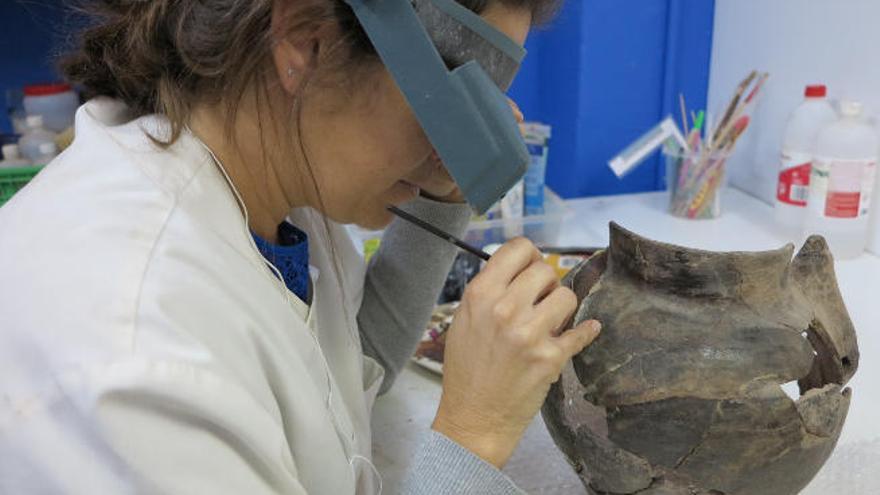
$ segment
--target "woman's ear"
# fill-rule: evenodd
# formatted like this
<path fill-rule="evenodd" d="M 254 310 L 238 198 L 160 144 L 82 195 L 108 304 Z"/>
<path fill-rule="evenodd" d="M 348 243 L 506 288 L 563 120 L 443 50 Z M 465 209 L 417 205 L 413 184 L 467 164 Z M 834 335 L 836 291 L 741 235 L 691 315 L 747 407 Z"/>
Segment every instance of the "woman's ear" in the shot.
<path fill-rule="evenodd" d="M 291 95 L 296 94 L 299 90 L 303 81 L 313 67 L 314 47 L 312 43 L 296 44 L 286 40 L 281 40 L 273 46 L 273 58 L 277 75 L 285 91 Z"/>
<path fill-rule="evenodd" d="M 275 2 L 272 13 L 272 21 L 271 30 L 274 41 L 272 45 L 272 54 L 277 76 L 282 86 L 287 93 L 293 95 L 299 91 L 302 83 L 316 65 L 319 40 L 313 36 L 301 36 L 295 40 L 290 36 L 286 28 L 288 21 L 294 13 L 290 2 Z"/>

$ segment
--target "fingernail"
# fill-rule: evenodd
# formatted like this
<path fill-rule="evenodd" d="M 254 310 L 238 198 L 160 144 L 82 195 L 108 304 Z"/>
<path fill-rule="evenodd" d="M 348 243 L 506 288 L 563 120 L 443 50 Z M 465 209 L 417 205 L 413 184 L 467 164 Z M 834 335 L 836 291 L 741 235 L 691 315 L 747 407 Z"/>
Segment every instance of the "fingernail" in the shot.
<path fill-rule="evenodd" d="M 593 332 L 597 334 L 601 332 L 602 326 L 600 322 L 594 320 L 594 321 L 591 322 L 591 327 L 593 331 Z"/>

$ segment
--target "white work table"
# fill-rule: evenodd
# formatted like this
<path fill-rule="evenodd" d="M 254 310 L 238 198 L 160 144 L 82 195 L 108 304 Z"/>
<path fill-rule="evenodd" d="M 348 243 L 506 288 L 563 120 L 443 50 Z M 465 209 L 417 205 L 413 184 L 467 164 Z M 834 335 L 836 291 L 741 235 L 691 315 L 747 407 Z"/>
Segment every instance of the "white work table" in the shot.
<path fill-rule="evenodd" d="M 880 446 L 880 389 L 876 386 L 880 373 L 880 258 L 866 254 L 856 260 L 835 262 L 839 286 L 858 334 L 861 359 L 858 372 L 849 384 L 853 391 L 850 410 L 837 448 L 829 461 L 803 494 L 831 494 L 864 495 L 880 493 Z M 564 221 L 558 244 L 562 246 L 606 246 L 608 241 L 608 222 L 613 221 L 645 237 L 690 247 L 719 251 L 753 251 L 779 248 L 790 241 L 779 237 L 773 227 L 773 213 L 771 207 L 737 190 L 725 192 L 724 213 L 718 220 L 693 221 L 673 218 L 664 211 L 666 197 L 663 192 L 572 200 L 566 203 L 572 212 Z M 401 478 L 423 434 L 431 424 L 441 392 L 441 379 L 411 363 L 401 374 L 393 390 L 378 400 L 373 413 L 374 451 L 375 463 L 384 477 L 385 493 L 397 493 Z M 529 429 L 505 470 L 523 489 L 532 494 L 585 494 L 579 480 L 554 445 L 539 416 Z"/>

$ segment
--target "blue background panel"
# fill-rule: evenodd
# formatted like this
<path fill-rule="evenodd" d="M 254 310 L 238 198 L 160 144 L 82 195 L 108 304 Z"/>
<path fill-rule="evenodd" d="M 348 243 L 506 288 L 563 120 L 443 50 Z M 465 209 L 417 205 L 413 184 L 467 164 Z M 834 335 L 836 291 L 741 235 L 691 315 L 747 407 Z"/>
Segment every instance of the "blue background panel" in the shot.
<path fill-rule="evenodd" d="M 575 197 L 658 190 L 664 187 L 661 160 L 656 156 L 620 181 L 607 167 L 607 161 L 668 114 L 673 114 L 679 122 L 678 94 L 683 92 L 690 108 L 705 108 L 706 103 L 714 17 L 714 0 L 569 0 L 551 25 L 532 34 L 527 43 L 529 54 L 520 77 L 511 90 L 511 96 L 520 103 L 527 119 L 550 123 L 554 128 L 547 173 L 547 184 L 564 197 Z"/>

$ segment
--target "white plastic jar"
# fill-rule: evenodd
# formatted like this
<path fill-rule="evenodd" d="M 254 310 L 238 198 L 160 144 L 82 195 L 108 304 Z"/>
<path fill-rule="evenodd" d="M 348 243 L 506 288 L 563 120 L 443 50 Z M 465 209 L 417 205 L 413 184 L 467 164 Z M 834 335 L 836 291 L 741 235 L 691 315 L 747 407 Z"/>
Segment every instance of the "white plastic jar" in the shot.
<path fill-rule="evenodd" d="M 837 114 L 827 99 L 827 88 L 823 85 L 813 85 L 806 88 L 804 101 L 794 110 L 789 119 L 784 136 L 774 215 L 778 229 L 788 238 L 794 240 L 801 232 L 805 218 L 812 164 L 817 138 L 820 131 L 837 120 Z"/>
<path fill-rule="evenodd" d="M 2 160 L 0 160 L 0 168 L 17 168 L 29 166 L 31 163 L 21 156 L 18 145 L 13 144 L 2 145 Z"/>
<path fill-rule="evenodd" d="M 843 100 L 840 105 L 841 119 L 819 132 L 813 164 L 804 233 L 808 235 L 816 233 L 825 237 L 834 256 L 838 259 L 850 259 L 859 256 L 865 249 L 868 241 L 869 215 L 874 194 L 874 185 L 880 145 L 876 131 L 864 116 L 862 103 Z"/>
<path fill-rule="evenodd" d="M 46 142 L 40 144 L 38 148 L 38 154 L 33 161 L 33 165 L 41 167 L 50 163 L 59 153 L 57 145 L 53 142 Z"/>
<path fill-rule="evenodd" d="M 41 146 L 44 144 L 51 144 L 56 146 L 56 153 L 57 155 L 56 135 L 45 127 L 42 115 L 29 115 L 26 120 L 27 126 L 27 130 L 19 141 L 20 152 L 23 157 L 33 164 L 37 164 L 41 160 L 45 158 L 45 154 Z"/>
<path fill-rule="evenodd" d="M 68 83 L 54 83 L 25 86 L 23 104 L 27 115 L 41 115 L 44 120 L 44 124 L 47 129 L 59 134 L 73 126 L 76 112 L 79 105 L 79 99 L 76 93 Z"/>

